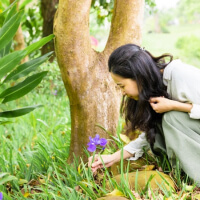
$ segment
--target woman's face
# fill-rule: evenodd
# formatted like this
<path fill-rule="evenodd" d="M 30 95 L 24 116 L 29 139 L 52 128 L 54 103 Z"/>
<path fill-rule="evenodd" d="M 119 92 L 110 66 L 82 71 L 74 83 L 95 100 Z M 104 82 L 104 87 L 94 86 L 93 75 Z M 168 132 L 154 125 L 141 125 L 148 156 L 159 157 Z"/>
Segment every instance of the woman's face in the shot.
<path fill-rule="evenodd" d="M 128 96 L 130 98 L 135 99 L 133 100 L 138 100 L 139 96 L 138 87 L 136 81 L 133 80 L 129 78 L 124 78 L 118 75 L 114 74 L 111 71 L 111 76 L 112 78 L 115 82 L 121 89 L 122 90 L 122 94 Z"/>

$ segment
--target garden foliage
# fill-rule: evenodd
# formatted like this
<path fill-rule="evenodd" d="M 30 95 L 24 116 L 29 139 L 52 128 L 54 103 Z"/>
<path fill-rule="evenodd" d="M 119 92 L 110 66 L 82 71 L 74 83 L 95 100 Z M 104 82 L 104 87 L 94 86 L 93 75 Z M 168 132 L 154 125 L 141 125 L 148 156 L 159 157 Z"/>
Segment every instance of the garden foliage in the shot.
<path fill-rule="evenodd" d="M 1 83 L 0 88 L 0 93 L 1 105 L 6 103 L 17 99 L 25 95 L 35 88 L 42 80 L 47 73 L 47 71 L 44 71 L 37 73 L 37 67 L 44 62 L 48 60 L 49 56 L 53 53 L 49 53 L 41 57 L 39 57 L 22 64 L 20 64 L 22 59 L 28 55 L 41 47 L 53 39 L 53 35 L 44 38 L 30 45 L 23 50 L 11 52 L 11 47 L 13 42 L 13 38 L 19 27 L 21 20 L 23 16 L 23 10 L 17 11 L 17 6 L 15 2 L 5 10 L 5 11 L 1 13 L 1 17 L 3 14 L 5 19 L 0 30 L 0 79 Z M 12 110 L 4 110 L 0 112 L 0 117 L 6 118 L 17 117 L 26 114 L 30 112 L 41 105 L 33 105 L 35 106 L 30 106 Z M 5 107 L 2 105 L 1 109 Z M 5 123 L 4 121 L 0 124 Z"/>

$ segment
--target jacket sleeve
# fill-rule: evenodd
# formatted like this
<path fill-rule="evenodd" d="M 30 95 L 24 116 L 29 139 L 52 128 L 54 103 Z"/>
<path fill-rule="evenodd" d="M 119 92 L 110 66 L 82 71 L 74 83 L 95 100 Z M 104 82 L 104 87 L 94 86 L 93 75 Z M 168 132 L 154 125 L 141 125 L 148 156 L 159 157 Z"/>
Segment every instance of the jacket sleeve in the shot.
<path fill-rule="evenodd" d="M 125 150 L 132 154 L 133 156 L 128 159 L 130 160 L 136 160 L 143 155 L 144 152 L 143 149 L 149 149 L 149 144 L 146 139 L 145 133 L 143 131 L 139 136 L 138 138 L 133 141 L 132 141 L 127 145 L 124 147 L 124 151 Z"/>
<path fill-rule="evenodd" d="M 190 113 L 188 113 L 190 117 L 191 118 L 196 119 L 200 119 L 200 69 L 199 69 L 195 67 L 184 63 L 179 60 L 175 61 L 172 61 L 172 65 L 171 63 L 169 67 L 167 65 L 166 70 L 166 72 L 164 69 L 164 83 L 167 83 L 167 90 L 173 100 L 177 100 L 178 101 L 187 103 L 191 103 L 193 106 Z"/>

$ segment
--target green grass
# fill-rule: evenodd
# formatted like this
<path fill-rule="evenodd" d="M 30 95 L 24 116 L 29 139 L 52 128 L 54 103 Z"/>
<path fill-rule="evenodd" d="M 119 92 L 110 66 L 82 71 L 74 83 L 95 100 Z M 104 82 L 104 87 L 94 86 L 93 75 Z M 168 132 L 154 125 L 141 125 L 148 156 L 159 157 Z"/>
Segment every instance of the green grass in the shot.
<path fill-rule="evenodd" d="M 46 181 L 48 174 L 53 174 L 56 164 L 58 167 L 60 163 L 66 162 L 69 154 L 69 149 L 71 129 L 70 125 L 71 123 L 69 106 L 69 102 L 63 85 L 60 76 L 56 63 L 50 65 L 46 63 L 42 68 L 52 68 L 47 77 L 43 80 L 42 84 L 31 93 L 24 97 L 18 100 L 5 105 L 0 109 L 28 106 L 28 105 L 43 104 L 43 107 L 37 109 L 31 113 L 19 118 L 10 119 L 11 123 L 0 126 L 0 135 L 1 139 L 0 146 L 0 172 L 6 172 L 17 177 L 17 181 L 13 181 L 9 186 L 13 190 L 8 194 L 14 199 L 24 199 L 20 191 L 22 191 L 22 186 L 24 186 L 26 190 L 30 190 L 31 186 L 27 183 L 33 179 L 37 181 L 40 176 Z M 6 192 L 6 185 L 0 185 L 0 191 Z M 19 183 L 20 178 L 26 180 L 24 185 L 20 186 Z M 47 191 L 48 186 L 46 188 L 42 185 L 39 190 Z M 49 199 L 44 196 L 36 199 Z M 54 95 L 55 90 L 58 90 L 57 95 Z M 47 197 L 52 195 L 47 194 L 49 190 L 46 194 Z"/>
<path fill-rule="evenodd" d="M 122 176 L 121 184 L 117 184 L 112 179 L 109 170 L 105 170 L 101 184 L 96 183 L 91 172 L 83 162 L 78 161 L 71 165 L 66 164 L 69 153 L 69 149 L 71 129 L 70 124 L 71 124 L 69 103 L 61 78 L 57 63 L 50 64 L 47 63 L 42 66 L 42 70 L 49 69 L 50 71 L 45 79 L 33 92 L 18 100 L 4 105 L 0 109 L 14 108 L 19 107 L 39 104 L 43 104 L 43 107 L 37 109 L 25 116 L 9 120 L 13 122 L 0 126 L 0 190 L 4 193 L 5 199 L 15 199 L 19 200 L 24 199 L 50 200 L 79 199 L 95 199 L 108 193 L 116 188 L 126 196 L 131 199 L 136 199 L 130 189 L 126 179 Z M 159 55 L 165 52 L 171 53 L 184 60 L 185 58 L 181 56 L 180 51 L 175 48 L 175 43 L 179 37 L 190 34 L 199 36 L 200 30 L 197 26 L 191 25 L 181 27 L 169 27 L 170 34 L 150 34 L 144 33 L 143 38 L 143 46 L 154 54 Z M 177 163 L 177 168 L 173 173 L 173 177 L 177 184 L 180 197 L 187 193 L 187 185 L 192 185 L 194 191 L 195 185 L 187 177 L 182 175 Z M 155 158 L 156 165 L 161 166 L 168 174 L 170 166 L 166 159 L 162 162 Z M 164 188 L 162 188 L 161 196 L 177 198 L 177 194 L 172 191 L 168 191 Z M 150 190 L 147 183 L 145 190 L 139 195 L 143 198 L 145 195 L 147 198 Z M 118 137 L 112 136 L 113 141 L 119 147 L 123 147 Z M 106 179 L 113 186 L 111 190 L 106 189 Z M 157 199 L 158 193 L 151 192 L 152 196 Z M 117 133 L 121 131 L 121 124 L 120 122 Z M 127 173 L 129 166 L 126 171 L 121 170 L 121 174 Z M 57 89 L 57 95 L 54 94 Z M 186 185 L 182 184 L 183 180 Z M 120 164 L 123 165 L 123 160 Z M 149 162 L 147 157 L 147 164 Z M 135 182 L 137 186 L 137 180 Z"/>
<path fill-rule="evenodd" d="M 169 33 L 146 33 L 149 31 L 145 30 L 143 31 L 142 40 L 143 38 L 142 44 L 145 48 L 153 54 L 153 55 L 158 56 L 164 53 L 168 53 L 173 54 L 174 58 L 178 58 L 187 63 L 190 64 L 200 67 L 200 60 L 192 58 L 186 55 L 183 55 L 181 51 L 180 50 L 176 48 L 176 43 L 178 39 L 184 36 L 195 36 L 199 37 L 200 33 L 200 27 L 195 24 L 187 24 L 189 25 L 172 26 L 168 26 Z"/>

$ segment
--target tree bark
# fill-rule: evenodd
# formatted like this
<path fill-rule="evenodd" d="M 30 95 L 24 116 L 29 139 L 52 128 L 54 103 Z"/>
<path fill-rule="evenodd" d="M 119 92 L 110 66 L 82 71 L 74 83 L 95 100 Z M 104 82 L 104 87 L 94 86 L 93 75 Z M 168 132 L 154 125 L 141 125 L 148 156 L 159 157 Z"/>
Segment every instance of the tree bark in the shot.
<path fill-rule="evenodd" d="M 14 37 L 14 43 L 15 41 L 14 45 L 14 49 L 15 51 L 20 50 L 22 50 L 26 47 L 23 33 L 21 26 L 22 25 L 20 25 Z M 25 58 L 21 60 L 21 63 L 24 63 L 28 61 L 29 59 L 29 58 L 27 55 Z"/>
<path fill-rule="evenodd" d="M 53 33 L 53 22 L 55 14 L 55 13 L 57 9 L 56 7 L 59 1 L 60 0 L 41 0 L 41 11 L 43 19 L 43 37 L 45 37 Z M 54 51 L 54 43 L 55 42 L 51 41 L 50 42 L 43 46 L 42 49 L 42 55 L 43 55 L 51 51 Z M 49 61 L 51 62 L 53 61 L 55 57 L 55 52 L 51 57 Z"/>
<path fill-rule="evenodd" d="M 115 134 L 119 116 L 119 110 L 121 98 L 121 94 L 119 88 L 115 85 L 108 72 L 107 61 L 110 54 L 114 49 L 121 45 L 128 43 L 135 43 L 140 44 L 141 40 L 141 26 L 143 13 L 144 1 L 142 0 L 116 0 L 115 2 L 114 11 L 110 33 L 107 44 L 103 52 L 97 52 L 91 48 L 91 45 L 89 31 L 89 13 L 91 4 L 91 0 L 81 0 L 77 1 L 71 0 L 60 0 L 58 9 L 54 25 L 55 43 L 57 60 L 61 71 L 63 81 L 70 101 L 71 123 L 71 141 L 69 162 L 73 161 L 73 153 L 77 156 L 84 156 L 83 147 L 86 147 L 90 136 L 94 137 L 94 135 L 98 133 L 103 137 L 108 138 L 108 134 L 100 129 L 94 124 L 99 124 L 113 134 Z"/>

